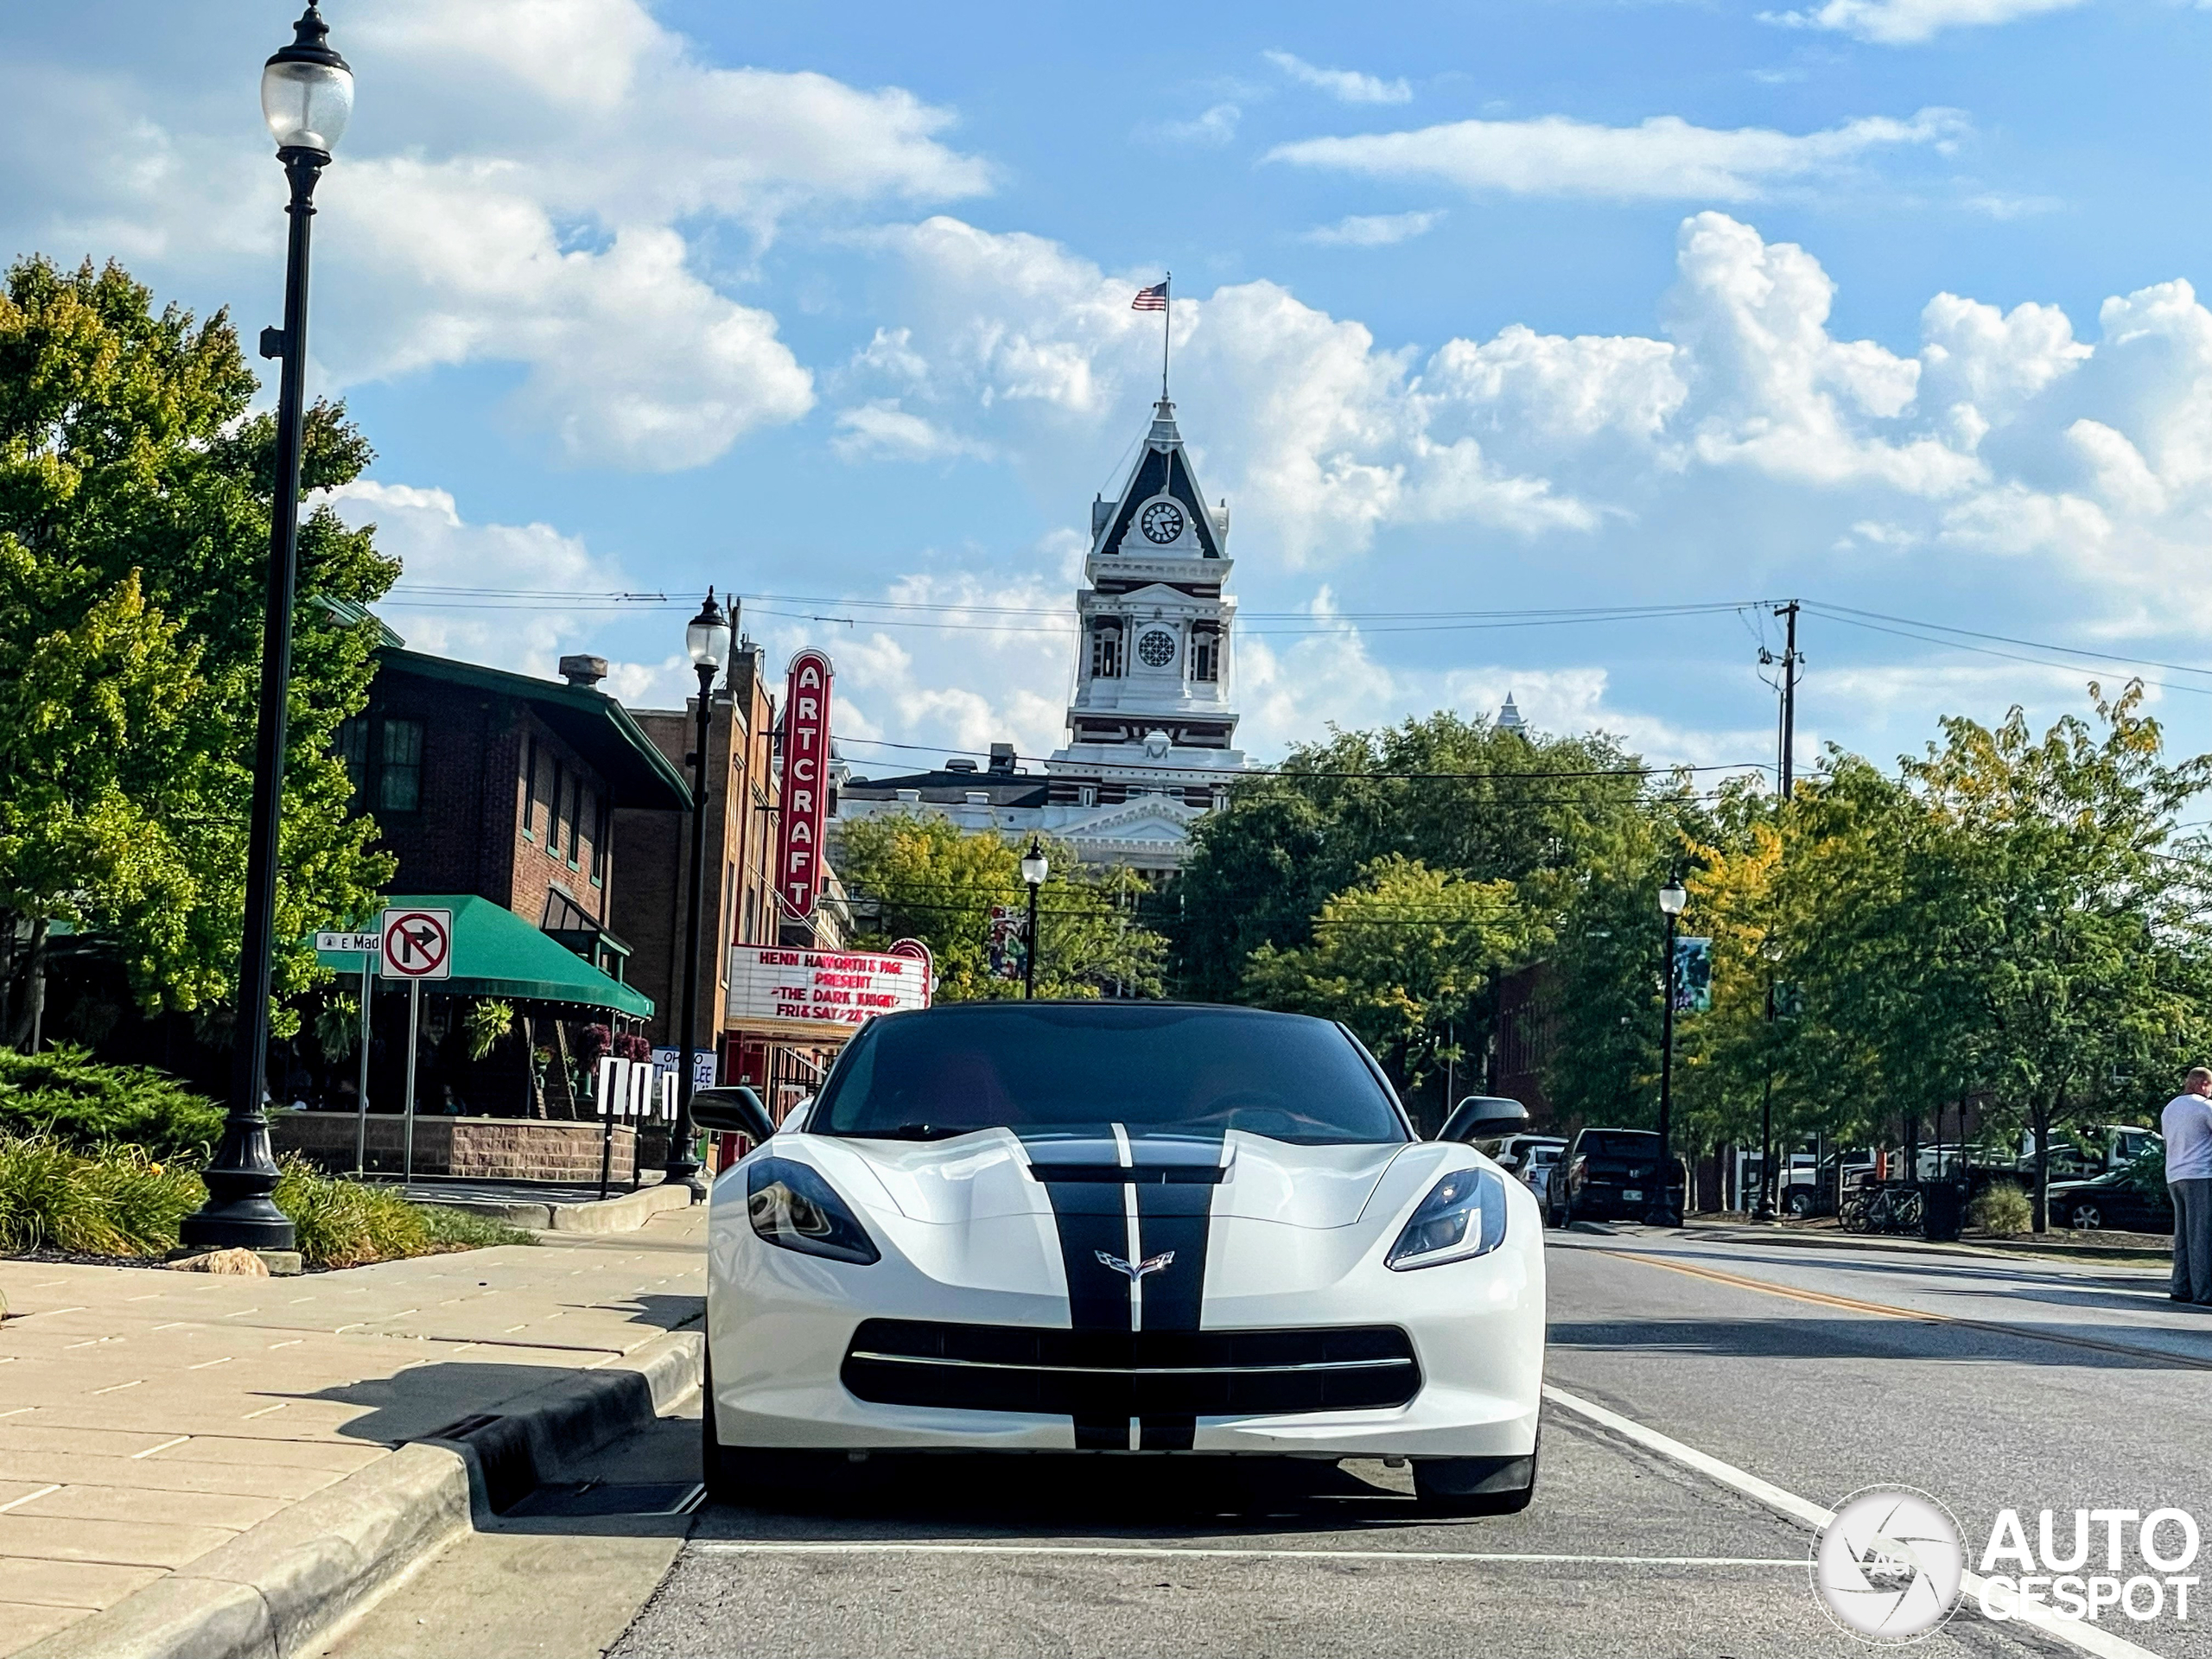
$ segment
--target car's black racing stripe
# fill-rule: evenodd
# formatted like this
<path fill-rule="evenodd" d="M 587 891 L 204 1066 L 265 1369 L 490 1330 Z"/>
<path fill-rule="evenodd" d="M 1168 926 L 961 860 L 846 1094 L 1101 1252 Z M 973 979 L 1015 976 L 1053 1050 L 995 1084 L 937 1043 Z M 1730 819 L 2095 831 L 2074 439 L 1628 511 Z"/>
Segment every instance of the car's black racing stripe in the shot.
<path fill-rule="evenodd" d="M 1146 1276 L 1142 1282 L 1141 1317 L 1144 1331 L 1196 1331 L 1201 1328 L 1203 1289 L 1210 1233 L 1211 1209 L 1218 1188 L 1212 1185 L 1140 1181 L 1135 1187 L 1141 1252 L 1147 1259 L 1172 1250 L 1173 1260 L 1161 1271 Z M 1193 1446 L 1196 1419 L 1192 1414 L 1147 1413 L 1141 1415 L 1140 1449 L 1149 1451 L 1188 1451 Z M 1133 1160 L 1141 1166 L 1146 1160 L 1143 1141 L 1132 1141 Z M 1223 1152 L 1219 1136 L 1213 1139 L 1213 1161 L 1217 1166 Z"/>
<path fill-rule="evenodd" d="M 1033 1146 L 1032 1172 L 1045 1186 L 1052 1208 L 1069 1293 L 1071 1326 L 1077 1331 L 1129 1332 L 1131 1281 L 1099 1262 L 1099 1253 L 1122 1257 L 1128 1246 L 1122 1185 L 1090 1179 L 1052 1180 L 1053 1159 L 1035 1157 L 1040 1147 Z M 1128 1416 L 1076 1414 L 1072 1421 L 1077 1450 L 1127 1450 L 1130 1445 Z M 1110 1127 L 1102 1123 L 1084 1135 L 1090 1166 L 1117 1160 Z M 1066 1164 L 1083 1145 L 1065 1130 L 1045 1144 Z"/>

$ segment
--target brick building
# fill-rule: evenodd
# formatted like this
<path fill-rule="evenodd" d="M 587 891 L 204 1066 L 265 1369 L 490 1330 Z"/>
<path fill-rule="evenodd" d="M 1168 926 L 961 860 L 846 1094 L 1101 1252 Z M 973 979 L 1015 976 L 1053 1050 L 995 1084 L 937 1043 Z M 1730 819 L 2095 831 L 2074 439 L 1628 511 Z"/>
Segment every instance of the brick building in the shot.
<path fill-rule="evenodd" d="M 358 804 L 377 819 L 381 845 L 398 859 L 391 890 L 400 893 L 475 893 L 550 933 L 619 980 L 626 948 L 612 923 L 618 813 L 678 823 L 690 798 L 683 777 L 620 704 L 594 688 L 605 665 L 595 658 L 565 658 L 571 682 L 564 684 L 388 646 L 380 650 L 368 709 L 341 728 L 340 745 L 355 783 Z"/>
<path fill-rule="evenodd" d="M 716 1046 L 726 1023 L 727 947 L 732 941 L 772 943 L 778 936 L 775 906 L 774 707 L 765 678 L 763 650 L 747 640 L 734 652 L 726 683 L 713 694 L 709 709 L 705 867 L 696 1027 L 702 1047 Z M 683 954 L 690 882 L 690 817 L 648 809 L 618 808 L 613 833 L 625 858 L 625 880 L 613 901 L 612 928 L 632 947 L 627 982 L 653 999 L 658 1011 L 652 1026 L 656 1044 L 671 1046 L 680 1041 Z M 637 709 L 632 715 L 644 735 L 688 781 L 696 729 L 696 699 L 680 710 Z"/>

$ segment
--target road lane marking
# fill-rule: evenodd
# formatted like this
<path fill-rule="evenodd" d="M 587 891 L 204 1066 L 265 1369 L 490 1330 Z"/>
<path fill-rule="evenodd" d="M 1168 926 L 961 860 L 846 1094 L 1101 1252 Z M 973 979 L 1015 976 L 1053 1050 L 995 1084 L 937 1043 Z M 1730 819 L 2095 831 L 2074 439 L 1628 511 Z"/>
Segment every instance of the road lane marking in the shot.
<path fill-rule="evenodd" d="M 1154 1546 L 1069 1546 L 959 1541 L 802 1541 L 715 1540 L 693 1541 L 692 1549 L 718 1554 L 980 1554 L 1091 1558 L 1109 1557 L 1454 1562 L 1607 1566 L 1747 1567 L 1808 1570 L 1805 1559 L 1694 1556 L 1643 1556 L 1391 1549 L 1363 1550 Z"/>
<path fill-rule="evenodd" d="M 2212 1359 L 2180 1352 L 2042 1331 L 2035 1327 L 1980 1319 L 1931 1310 L 1908 1309 L 1736 1274 L 1708 1267 L 1665 1260 L 1635 1251 L 1605 1249 L 1601 1253 L 1733 1287 L 1802 1301 L 1910 1322 L 1947 1325 L 1997 1334 L 2161 1362 L 2183 1368 L 2212 1370 Z"/>
<path fill-rule="evenodd" d="M 137 1453 L 130 1454 L 132 1461 L 151 1457 L 176 1445 L 184 1443 L 192 1437 L 188 1435 L 180 1435 Z"/>
<path fill-rule="evenodd" d="M 0 1504 L 0 1514 L 7 1513 L 20 1506 L 61 1490 L 61 1483 L 51 1484 L 3 1504 Z"/>
<path fill-rule="evenodd" d="M 1834 1519 L 1834 1512 L 1594 1402 L 1547 1382 L 1541 1391 L 1548 1401 L 1729 1487 L 1817 1533 Z M 2101 1659 L 2158 1659 L 2158 1656 L 2089 1623 L 2063 1618 L 2044 1608 L 2015 1601 L 2011 1623 L 2031 1625 L 2042 1633 Z M 1961 1597 L 1980 1599 L 1988 1587 L 1981 1575 L 1968 1572 L 1962 1574 Z"/>

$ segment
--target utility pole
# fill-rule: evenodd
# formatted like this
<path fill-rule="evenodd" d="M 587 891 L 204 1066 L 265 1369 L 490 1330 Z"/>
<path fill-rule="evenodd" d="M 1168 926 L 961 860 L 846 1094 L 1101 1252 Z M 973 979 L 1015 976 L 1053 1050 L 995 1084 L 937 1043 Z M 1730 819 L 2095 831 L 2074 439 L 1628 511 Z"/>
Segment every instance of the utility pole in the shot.
<path fill-rule="evenodd" d="M 1781 797 L 1785 802 L 1794 798 L 1794 742 L 1795 690 L 1800 661 L 1796 645 L 1796 632 L 1800 604 L 1795 599 L 1777 608 L 1776 613 L 1786 620 L 1785 651 L 1782 661 L 1782 732 L 1779 775 Z"/>

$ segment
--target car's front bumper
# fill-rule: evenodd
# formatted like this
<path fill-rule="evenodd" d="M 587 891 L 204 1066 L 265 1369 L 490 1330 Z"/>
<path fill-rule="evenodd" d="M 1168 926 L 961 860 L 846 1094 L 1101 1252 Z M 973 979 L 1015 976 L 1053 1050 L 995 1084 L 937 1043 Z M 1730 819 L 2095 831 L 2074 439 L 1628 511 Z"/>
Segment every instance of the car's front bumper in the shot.
<path fill-rule="evenodd" d="M 872 1217 L 884 1259 L 861 1268 L 772 1248 L 753 1235 L 741 1200 L 717 1202 L 710 1224 L 709 1339 L 716 1428 L 724 1446 L 763 1448 L 1069 1452 L 1079 1446 L 1075 1421 L 1067 1414 L 878 1403 L 857 1398 L 840 1380 L 857 1328 L 870 1317 L 1066 1331 L 1070 1306 L 1049 1220 L 1025 1215 L 966 1224 L 956 1245 L 944 1229 Z M 1544 1335 L 1543 1247 L 1533 1200 L 1519 1187 L 1506 1243 L 1487 1256 L 1402 1273 L 1383 1268 L 1366 1229 L 1309 1230 L 1258 1221 L 1215 1224 L 1207 1266 L 1202 1328 L 1209 1332 L 1393 1325 L 1406 1332 L 1421 1370 L 1421 1388 L 1408 1403 L 1378 1408 L 1198 1415 L 1184 1444 L 1191 1452 L 1315 1456 L 1526 1456 L 1535 1444 Z M 1133 1418 L 1126 1445 L 1138 1450 L 1150 1440 Z M 1044 1264 L 1039 1282 L 1026 1288 L 1022 1264 Z"/>

